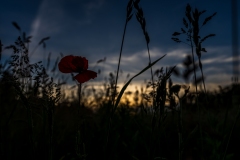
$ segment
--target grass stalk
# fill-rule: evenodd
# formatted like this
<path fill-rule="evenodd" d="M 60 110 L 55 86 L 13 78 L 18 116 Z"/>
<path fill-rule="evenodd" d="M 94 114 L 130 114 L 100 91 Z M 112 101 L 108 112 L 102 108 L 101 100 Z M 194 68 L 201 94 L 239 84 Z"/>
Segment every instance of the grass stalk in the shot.
<path fill-rule="evenodd" d="M 203 84 L 204 88 L 205 96 L 206 99 L 205 99 L 207 103 L 207 96 L 206 98 L 207 94 L 205 93 L 207 93 L 205 85 L 204 74 L 203 73 L 202 64 L 200 68 L 202 79 Z M 199 56 L 198 58 L 199 62 L 199 64 L 201 64 L 201 60 Z"/>
<path fill-rule="evenodd" d="M 121 44 L 119 57 L 117 69 L 116 78 L 115 82 L 114 93 L 112 97 L 112 104 L 114 107 L 115 98 L 116 94 L 117 90 L 116 92 L 117 88 L 118 78 L 120 65 L 122 53 L 123 46 L 125 37 L 126 30 L 128 22 L 127 19 L 126 19 L 124 27 L 124 30 Z"/>
<path fill-rule="evenodd" d="M 137 19 L 141 26 L 143 33 L 145 37 L 147 47 L 149 62 L 149 66 L 151 63 L 151 58 L 150 54 L 149 47 L 150 38 L 146 29 L 146 19 L 145 21 L 144 14 L 142 8 L 140 8 L 138 4 L 140 1 L 141 0 L 137 0 L 134 2 L 134 6 L 137 11 L 136 16 Z M 151 76 L 153 91 L 154 89 L 154 82 L 153 75 L 152 66 L 151 69 Z M 154 101 L 154 96 L 153 98 L 153 108 L 155 104 Z"/>
<path fill-rule="evenodd" d="M 115 97 L 117 93 L 117 89 L 118 77 L 120 66 L 121 59 L 123 46 L 126 32 L 128 22 L 131 20 L 132 16 L 132 12 L 133 0 L 129 0 L 127 7 L 127 13 L 125 22 L 124 29 L 122 37 L 121 45 L 120 50 L 119 57 L 117 70 L 115 84 L 114 91 L 112 97 L 112 104 L 110 114 L 108 125 L 107 135 L 105 149 L 105 157 L 106 159 L 106 155 L 108 148 L 109 138 L 111 125 L 112 121 L 112 117 L 114 113 L 115 109 L 114 111 L 115 101 Z"/>
<path fill-rule="evenodd" d="M 118 64 L 116 76 L 114 91 L 112 97 L 112 105 L 111 109 L 110 114 L 108 125 L 107 137 L 106 142 L 105 151 L 106 149 L 105 153 L 105 155 L 108 149 L 109 138 L 111 125 L 112 121 L 112 117 L 114 113 L 113 114 L 114 110 L 114 107 L 113 109 L 115 102 L 115 98 L 117 91 L 118 76 L 119 72 L 120 64 L 121 60 L 122 52 L 124 41 L 126 31 L 128 20 L 126 19 L 124 27 L 124 30 L 122 39 L 120 51 Z"/>
<path fill-rule="evenodd" d="M 141 26 L 143 33 L 145 37 L 146 43 L 148 54 L 149 62 L 149 66 L 151 63 L 151 58 L 150 54 L 149 47 L 150 38 L 146 29 L 146 22 L 142 8 L 139 7 L 139 4 L 140 0 L 136 0 L 134 3 L 134 6 L 137 11 L 136 16 L 136 17 L 138 21 Z M 154 109 L 156 108 L 155 98 L 156 97 L 152 96 L 152 109 L 153 113 L 152 120 L 152 124 L 153 124 L 154 120 L 155 122 L 156 116 L 156 112 L 158 112 Z M 155 91 L 154 81 L 153 76 L 152 65 L 151 67 L 151 76 L 152 86 L 152 90 Z M 150 142 L 151 148 L 154 144 L 153 143 L 153 134 L 154 126 L 152 125 L 152 131 L 150 138 Z M 151 160 L 154 156 L 154 152 L 149 154 Z M 153 149 L 149 150 L 152 151 L 152 150 Z"/>
<path fill-rule="evenodd" d="M 200 120 L 201 120 L 200 112 L 200 108 L 198 100 L 198 94 L 197 83 L 196 72 L 195 61 L 193 47 L 192 41 L 192 37 L 190 34 L 189 38 L 191 43 L 191 51 L 193 64 L 194 70 L 194 81 L 195 85 L 196 97 L 197 110 L 198 114 L 198 119 L 199 131 L 200 137 L 201 151 L 201 155 L 203 155 L 203 144 L 202 139 L 203 141 L 202 136 L 202 131 L 201 124 Z"/>

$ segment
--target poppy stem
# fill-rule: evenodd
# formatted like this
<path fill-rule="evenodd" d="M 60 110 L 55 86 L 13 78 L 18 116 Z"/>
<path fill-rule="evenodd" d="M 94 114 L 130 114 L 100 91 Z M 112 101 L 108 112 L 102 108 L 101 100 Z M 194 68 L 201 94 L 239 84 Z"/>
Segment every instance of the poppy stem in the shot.
<path fill-rule="evenodd" d="M 80 144 L 82 141 L 84 147 L 85 145 L 83 141 L 83 139 L 80 128 L 81 127 L 80 120 L 82 119 L 78 120 L 77 129 L 76 144 L 76 153 L 78 157 L 82 157 L 81 156 L 85 157 L 85 153 L 84 152 L 82 156 L 80 150 Z M 82 83 L 79 83 L 78 86 L 78 91 L 79 105 L 77 110 L 77 114 L 79 118 L 80 117 L 81 101 L 81 89 Z M 83 151 L 85 152 L 85 150 Z"/>
<path fill-rule="evenodd" d="M 78 92 L 79 104 L 78 111 L 78 115 L 80 115 L 81 101 L 81 87 L 82 83 L 79 83 L 78 86 Z"/>

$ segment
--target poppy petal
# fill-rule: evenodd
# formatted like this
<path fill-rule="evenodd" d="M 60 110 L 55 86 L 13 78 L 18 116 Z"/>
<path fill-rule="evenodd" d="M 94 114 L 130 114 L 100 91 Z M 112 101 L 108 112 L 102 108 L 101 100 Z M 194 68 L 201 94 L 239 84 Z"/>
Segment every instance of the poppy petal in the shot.
<path fill-rule="evenodd" d="M 58 65 L 59 70 L 63 73 L 66 73 L 77 72 L 77 67 L 72 64 L 72 62 L 74 58 L 74 56 L 70 55 L 68 56 L 66 56 L 61 59 Z"/>
<path fill-rule="evenodd" d="M 89 70 L 86 70 L 78 74 L 74 77 L 79 83 L 83 83 L 90 80 L 91 79 L 93 79 L 97 77 L 97 73 L 93 71 Z"/>
<path fill-rule="evenodd" d="M 72 63 L 75 67 L 76 65 L 76 68 L 80 71 L 89 69 L 88 68 L 88 60 L 84 57 L 78 56 L 74 56 L 73 61 L 72 59 Z"/>

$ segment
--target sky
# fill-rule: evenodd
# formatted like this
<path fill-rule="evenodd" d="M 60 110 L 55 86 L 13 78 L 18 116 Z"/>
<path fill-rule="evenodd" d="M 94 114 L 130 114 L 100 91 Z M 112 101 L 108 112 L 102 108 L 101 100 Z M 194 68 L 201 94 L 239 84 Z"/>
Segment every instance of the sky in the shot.
<path fill-rule="evenodd" d="M 14 43 L 20 33 L 12 24 L 13 21 L 18 23 L 22 31 L 26 32 L 27 36 L 32 36 L 29 51 L 33 51 L 42 38 L 50 36 L 50 39 L 46 41 L 46 50 L 41 45 L 37 48 L 30 58 L 32 63 L 41 60 L 45 63 L 48 53 L 51 53 L 51 63 L 52 65 L 61 54 L 66 55 L 72 55 L 86 57 L 89 63 L 89 69 L 97 72 L 100 68 L 101 72 L 95 80 L 90 80 L 89 83 L 100 84 L 103 82 L 105 77 L 109 77 L 109 73 L 117 70 L 117 66 L 126 16 L 126 7 L 129 0 L 36 0 L 32 1 L 28 0 L 3 0 L 0 7 L 1 12 L 0 17 L 0 38 L 4 47 Z M 185 8 L 188 3 L 194 8 L 207 11 L 201 17 L 200 22 L 217 11 L 216 16 L 199 31 L 202 37 L 212 33 L 217 35 L 208 39 L 201 46 L 206 48 L 207 53 L 202 53 L 203 72 L 206 77 L 205 81 L 209 90 L 214 86 L 231 84 L 232 70 L 232 45 L 231 4 L 231 0 L 141 0 L 139 4 L 143 10 L 146 21 L 146 29 L 150 38 L 149 48 L 152 61 L 156 60 L 166 54 L 167 55 L 153 67 L 153 71 L 158 69 L 177 65 L 181 72 L 183 69 L 182 62 L 186 56 L 191 53 L 191 48 L 187 45 L 183 43 L 177 43 L 172 40 L 172 34 L 176 31 L 180 31 L 184 27 L 182 20 L 185 15 Z M 119 79 L 120 84 L 124 83 L 128 74 L 132 77 L 148 65 L 148 56 L 146 42 L 141 28 L 134 15 L 128 24 L 125 37 L 120 68 L 122 72 Z M 134 88 L 144 83 L 145 80 L 149 81 L 151 78 L 150 69 L 134 79 L 130 87 Z M 185 82 L 182 78 L 173 76 L 173 82 L 184 84 Z M 2 55 L 3 60 L 8 59 L 11 53 L 5 50 Z M 97 61 L 106 57 L 106 62 L 95 65 Z M 180 39 L 184 40 L 187 38 L 181 35 Z M 240 20 L 236 23 L 240 28 Z M 237 7 L 240 8 L 240 2 Z M 239 34 L 235 36 L 239 37 Z"/>

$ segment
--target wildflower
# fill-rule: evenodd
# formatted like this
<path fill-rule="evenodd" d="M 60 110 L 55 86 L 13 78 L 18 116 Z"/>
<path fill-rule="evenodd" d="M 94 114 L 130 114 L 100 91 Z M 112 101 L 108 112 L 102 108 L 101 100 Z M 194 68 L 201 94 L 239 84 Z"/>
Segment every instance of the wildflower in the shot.
<path fill-rule="evenodd" d="M 91 79 L 95 79 L 93 78 L 97 77 L 97 73 L 93 71 L 89 70 L 87 70 L 88 68 L 88 61 L 85 57 L 69 55 L 62 58 L 58 65 L 59 70 L 63 73 L 74 73 L 72 72 L 79 73 L 73 77 L 80 83 L 83 83 Z"/>

